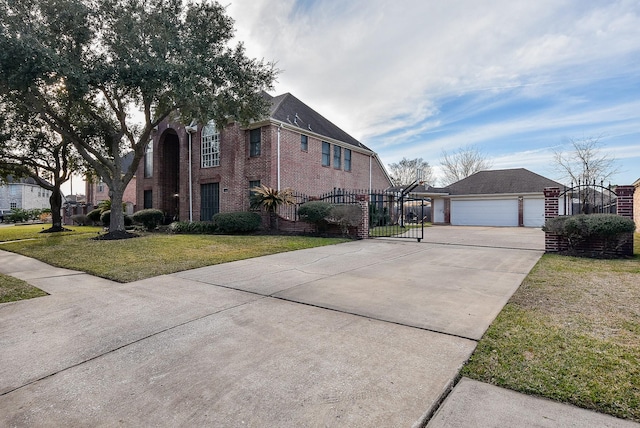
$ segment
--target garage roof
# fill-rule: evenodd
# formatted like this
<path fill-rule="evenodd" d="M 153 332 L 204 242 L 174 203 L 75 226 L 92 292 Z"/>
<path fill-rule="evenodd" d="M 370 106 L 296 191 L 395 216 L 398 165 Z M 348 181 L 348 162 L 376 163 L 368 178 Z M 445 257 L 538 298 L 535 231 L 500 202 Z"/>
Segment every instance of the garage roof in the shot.
<path fill-rule="evenodd" d="M 523 168 L 516 169 L 490 170 L 476 172 L 468 177 L 457 182 L 453 183 L 446 187 L 450 195 L 493 194 L 534 193 L 543 192 L 544 188 L 549 187 L 564 187 L 559 183 Z"/>

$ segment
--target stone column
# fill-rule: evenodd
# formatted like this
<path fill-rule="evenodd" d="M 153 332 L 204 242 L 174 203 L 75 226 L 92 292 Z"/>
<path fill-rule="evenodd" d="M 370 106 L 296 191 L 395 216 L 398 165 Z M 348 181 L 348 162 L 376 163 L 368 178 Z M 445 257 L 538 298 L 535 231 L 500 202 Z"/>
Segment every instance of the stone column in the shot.
<path fill-rule="evenodd" d="M 634 195 L 635 187 L 632 185 L 626 185 L 624 186 L 617 186 L 616 190 L 617 200 L 617 215 L 634 220 Z M 630 232 L 624 239 L 621 250 L 622 254 L 629 256 L 633 256 L 633 248 L 634 234 Z"/>

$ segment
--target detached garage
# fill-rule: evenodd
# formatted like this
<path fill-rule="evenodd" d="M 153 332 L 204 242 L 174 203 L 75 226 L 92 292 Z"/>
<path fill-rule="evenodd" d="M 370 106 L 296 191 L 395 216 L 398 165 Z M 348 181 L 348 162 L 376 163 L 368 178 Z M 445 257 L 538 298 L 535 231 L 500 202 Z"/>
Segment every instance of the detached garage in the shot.
<path fill-rule="evenodd" d="M 522 168 L 515 169 L 480 171 L 466 178 L 430 194 L 434 202 L 432 206 L 434 210 L 433 217 L 435 222 L 454 225 L 481 226 L 542 227 L 544 223 L 544 187 L 558 187 L 563 188 L 561 184 Z"/>

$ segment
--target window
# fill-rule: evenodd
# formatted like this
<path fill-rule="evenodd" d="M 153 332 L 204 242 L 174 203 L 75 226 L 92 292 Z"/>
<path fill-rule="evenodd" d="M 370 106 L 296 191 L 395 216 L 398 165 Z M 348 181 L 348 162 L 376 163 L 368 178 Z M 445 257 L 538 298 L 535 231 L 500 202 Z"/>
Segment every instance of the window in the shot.
<path fill-rule="evenodd" d="M 301 150 L 306 152 L 307 150 L 308 152 L 308 137 L 305 135 L 301 135 Z"/>
<path fill-rule="evenodd" d="M 153 171 L 153 141 L 150 141 L 147 146 L 146 149 L 144 157 L 144 177 L 147 178 L 152 177 Z"/>
<path fill-rule="evenodd" d="M 344 170 L 347 171 L 351 171 L 351 150 L 345 148 L 344 155 Z"/>
<path fill-rule="evenodd" d="M 330 166 L 330 144 L 327 142 L 322 141 L 322 166 Z"/>
<path fill-rule="evenodd" d="M 148 209 L 153 208 L 153 204 L 152 206 L 153 201 L 152 194 L 152 190 L 144 190 L 143 203 L 143 207 L 144 209 Z"/>
<path fill-rule="evenodd" d="M 261 152 L 261 128 L 250 130 L 250 157 L 255 157 L 260 156 Z"/>
<path fill-rule="evenodd" d="M 97 191 L 100 192 L 100 193 L 105 191 L 105 183 L 102 181 L 100 181 L 97 186 Z"/>
<path fill-rule="evenodd" d="M 341 167 L 341 152 L 342 148 L 340 146 L 334 145 L 334 151 L 333 158 L 334 168 L 336 169 L 340 169 Z"/>
<path fill-rule="evenodd" d="M 220 135 L 217 131 L 214 122 L 209 122 L 202 130 L 202 134 L 201 138 L 202 142 L 201 157 L 201 167 L 206 168 L 218 166 L 220 165 Z"/>

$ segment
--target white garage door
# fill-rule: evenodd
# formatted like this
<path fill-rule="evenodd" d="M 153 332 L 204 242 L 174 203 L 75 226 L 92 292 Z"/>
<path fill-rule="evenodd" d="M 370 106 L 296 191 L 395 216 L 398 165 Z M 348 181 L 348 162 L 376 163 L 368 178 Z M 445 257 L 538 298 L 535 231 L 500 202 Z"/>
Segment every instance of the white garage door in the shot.
<path fill-rule="evenodd" d="M 545 220 L 544 215 L 545 199 L 524 199 L 523 204 L 523 221 L 525 227 L 543 227 Z"/>
<path fill-rule="evenodd" d="M 512 199 L 482 200 L 451 200 L 451 215 L 450 220 L 452 225 L 487 226 L 518 226 L 518 199 Z"/>

